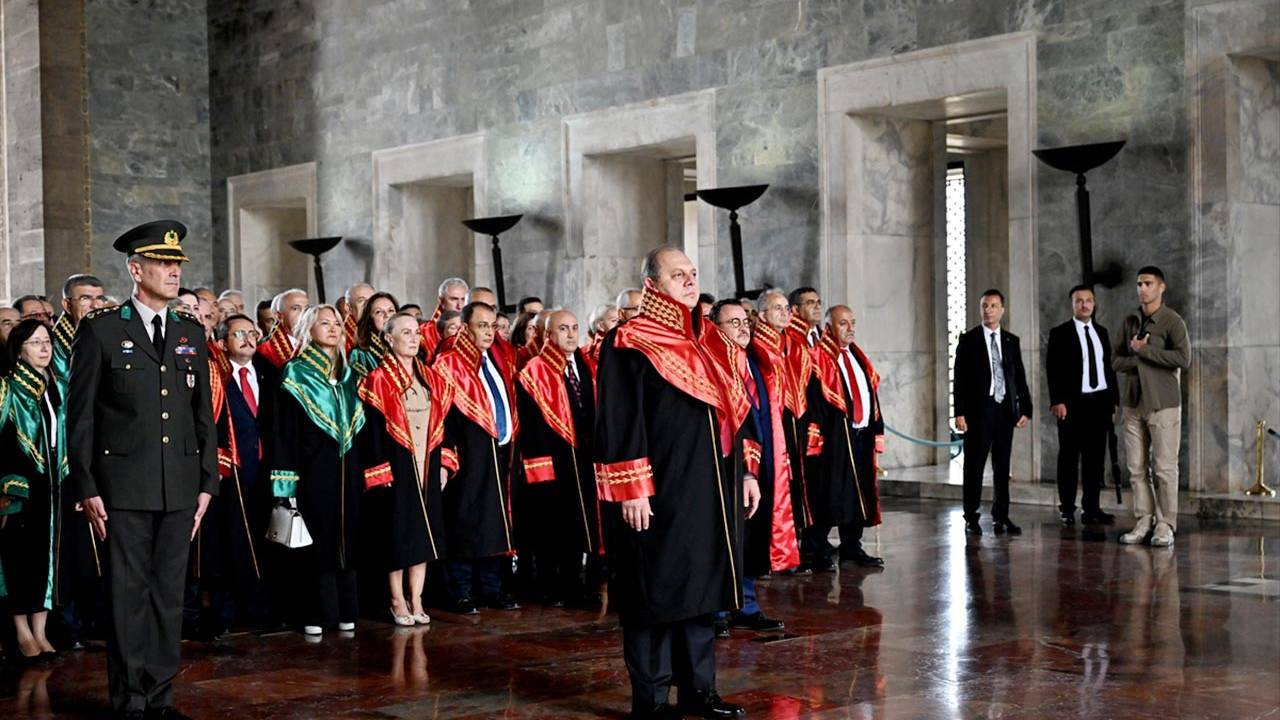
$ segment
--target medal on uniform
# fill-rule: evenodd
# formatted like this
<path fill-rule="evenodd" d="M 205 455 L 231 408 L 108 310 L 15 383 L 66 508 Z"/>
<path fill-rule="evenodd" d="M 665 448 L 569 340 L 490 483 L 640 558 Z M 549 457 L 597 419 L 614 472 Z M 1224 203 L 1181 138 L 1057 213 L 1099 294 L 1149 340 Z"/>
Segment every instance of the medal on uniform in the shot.
<path fill-rule="evenodd" d="M 132 354 L 134 351 L 134 345 L 133 341 L 125 339 L 121 342 L 121 346 L 122 354 Z"/>
<path fill-rule="evenodd" d="M 186 382 L 188 389 L 194 389 L 195 385 L 196 375 L 193 373 L 186 373 Z"/>

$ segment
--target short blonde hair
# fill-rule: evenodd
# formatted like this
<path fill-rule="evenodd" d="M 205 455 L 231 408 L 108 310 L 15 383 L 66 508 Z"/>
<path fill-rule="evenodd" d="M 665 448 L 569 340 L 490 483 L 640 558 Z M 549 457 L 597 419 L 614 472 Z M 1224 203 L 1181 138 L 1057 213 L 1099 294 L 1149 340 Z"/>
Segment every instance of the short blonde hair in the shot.
<path fill-rule="evenodd" d="M 310 306 L 304 310 L 294 330 L 294 336 L 298 343 L 298 354 L 300 354 L 313 344 L 311 337 L 311 332 L 318 319 L 318 315 L 325 310 L 332 312 L 334 317 L 343 333 L 343 338 L 339 342 L 334 355 L 333 377 L 339 377 L 346 363 L 345 342 L 345 331 L 342 327 L 342 316 L 334 305 L 326 303 L 318 305 Z"/>

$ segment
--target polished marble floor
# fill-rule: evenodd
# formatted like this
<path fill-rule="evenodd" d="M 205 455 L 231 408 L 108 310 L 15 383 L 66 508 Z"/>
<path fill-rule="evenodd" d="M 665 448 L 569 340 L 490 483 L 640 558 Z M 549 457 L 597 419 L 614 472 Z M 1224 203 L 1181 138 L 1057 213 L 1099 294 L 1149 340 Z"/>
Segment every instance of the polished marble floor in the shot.
<path fill-rule="evenodd" d="M 1122 547 L 1110 536 L 1060 528 L 1049 508 L 1013 506 L 1024 536 L 966 538 L 956 503 L 888 499 L 884 526 L 866 537 L 868 549 L 887 560 L 883 572 L 846 568 L 835 574 L 770 579 L 759 584 L 765 610 L 787 621 L 786 633 L 762 636 L 741 632 L 718 644 L 719 687 L 725 698 L 745 705 L 751 718 L 1280 718 L 1280 526 L 1235 521 L 1201 525 L 1187 518 L 1174 548 Z M 317 644 L 295 634 L 229 637 L 214 644 L 185 644 L 178 705 L 196 718 L 622 718 L 629 704 L 616 624 L 608 614 L 533 607 L 470 619 L 436 613 L 430 627 L 408 631 L 368 620 L 355 633 L 327 635 Z M 103 654 L 77 652 L 49 668 L 6 674 L 0 687 L 0 717 L 92 716 L 106 711 Z"/>

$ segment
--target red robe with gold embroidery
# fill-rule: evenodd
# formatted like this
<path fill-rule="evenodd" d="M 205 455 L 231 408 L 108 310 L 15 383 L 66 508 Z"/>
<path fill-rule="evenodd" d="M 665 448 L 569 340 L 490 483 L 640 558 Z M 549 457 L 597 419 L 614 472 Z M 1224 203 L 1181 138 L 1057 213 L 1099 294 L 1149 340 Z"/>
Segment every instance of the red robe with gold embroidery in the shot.
<path fill-rule="evenodd" d="M 457 452 L 458 470 L 443 491 L 445 535 L 450 559 L 464 560 L 511 553 L 513 548 L 510 509 L 509 467 L 511 443 L 499 447 L 497 426 L 492 406 L 480 375 L 481 354 L 469 332 L 465 329 L 456 336 L 452 347 L 437 358 L 434 367 L 448 379 L 452 393 L 452 402 L 444 420 L 444 444 Z"/>
<path fill-rule="evenodd" d="M 437 327 L 437 321 L 445 310 L 438 304 L 429 319 L 419 323 L 420 345 L 420 355 L 429 362 L 433 362 L 437 355 L 437 347 L 441 341 L 441 337 Z"/>
<path fill-rule="evenodd" d="M 540 355 L 528 362 L 519 374 L 516 390 L 518 414 L 521 420 L 519 445 L 523 484 L 519 494 L 522 500 L 518 507 L 522 537 L 530 537 L 537 547 L 594 554 L 600 550 L 598 507 L 593 466 L 594 447 L 595 399 L 590 368 L 578 352 L 573 357 L 579 380 L 579 399 L 572 399 L 566 375 L 569 358 L 553 345 L 547 344 Z"/>
<path fill-rule="evenodd" d="M 747 564 L 751 566 L 753 556 L 764 555 L 767 559 L 765 567 L 770 571 L 779 572 L 799 565 L 799 553 L 791 492 L 792 470 L 783 417 L 789 393 L 789 381 L 781 352 L 782 336 L 762 321 L 756 327 L 748 352 L 760 374 L 757 385 L 763 385 L 765 390 L 759 406 L 753 407 L 753 416 L 759 416 L 770 441 L 772 467 L 760 467 L 756 473 L 761 487 L 761 505 L 756 517 L 748 520 L 746 546 Z M 767 421 L 763 416 L 767 409 Z"/>
<path fill-rule="evenodd" d="M 791 462 L 791 484 L 792 506 L 797 529 L 801 531 L 812 524 L 813 514 L 808 479 L 812 463 L 810 459 L 819 453 L 817 427 L 809 425 L 807 394 L 810 383 L 814 380 L 812 350 L 807 344 L 808 324 L 797 315 L 792 314 L 789 325 L 782 331 L 780 347 L 786 383 L 786 401 L 783 409 L 782 422 L 786 440 L 786 450 Z"/>
<path fill-rule="evenodd" d="M 257 355 L 264 359 L 278 370 L 283 369 L 284 365 L 295 356 L 297 351 L 290 336 L 281 326 L 277 325 L 275 329 L 258 345 Z"/>
<path fill-rule="evenodd" d="M 739 456 L 734 450 L 737 420 L 745 416 L 746 397 L 740 383 L 731 383 L 696 340 L 696 321 L 689 310 L 647 283 L 638 316 L 607 334 L 600 356 L 596 434 L 596 477 L 610 573 L 610 599 L 617 606 L 624 626 L 674 622 L 741 606 L 741 571 L 735 525 L 741 516 L 740 487 L 729 470 L 727 458 Z M 635 532 L 622 520 L 621 501 L 647 497 L 653 514 L 648 531 Z"/>
<path fill-rule="evenodd" d="M 853 404 L 838 364 L 842 349 L 831 331 L 822 336 L 813 354 L 816 380 L 809 386 L 810 424 L 817 429 L 819 453 L 810 467 L 814 469 L 809 478 L 816 524 L 825 527 L 854 522 L 870 527 L 881 523 L 875 457 L 875 437 L 884 433 L 878 402 L 878 377 L 864 355 L 853 345 L 854 354 L 870 384 L 868 391 L 871 406 L 863 410 L 869 414 L 862 443 L 854 443 Z"/>
<path fill-rule="evenodd" d="M 440 475 L 442 469 L 451 472 L 457 469 L 456 452 L 444 445 L 444 418 L 452 403 L 452 386 L 441 372 L 416 361 L 412 376 L 396 357 L 388 353 L 360 384 L 358 394 L 365 407 L 367 420 L 359 438 L 359 459 L 363 469 L 366 492 L 362 502 L 367 537 L 373 545 L 365 555 L 380 569 L 391 572 L 445 556 L 445 546 L 443 500 Z M 405 394 L 414 383 L 415 375 L 418 383 L 428 392 L 428 410 L 425 415 L 411 418 L 405 404 Z M 426 426 L 425 464 L 418 468 L 414 448 L 412 422 L 424 422 Z"/>

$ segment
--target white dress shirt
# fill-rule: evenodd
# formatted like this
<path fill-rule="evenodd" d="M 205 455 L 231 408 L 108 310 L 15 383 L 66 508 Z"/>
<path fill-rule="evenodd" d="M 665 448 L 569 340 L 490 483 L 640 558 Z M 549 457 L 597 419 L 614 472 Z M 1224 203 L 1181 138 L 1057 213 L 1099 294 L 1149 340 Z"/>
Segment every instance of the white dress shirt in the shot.
<path fill-rule="evenodd" d="M 256 369 L 251 362 L 242 365 L 233 360 L 229 360 L 232 367 L 232 377 L 237 387 L 241 389 L 241 371 L 247 369 L 247 379 L 253 395 L 252 399 L 256 404 L 260 396 L 260 393 Z"/>
<path fill-rule="evenodd" d="M 860 421 L 851 421 L 852 426 L 857 429 L 866 428 L 869 423 L 869 417 L 871 413 L 871 404 L 868 381 L 863 370 L 855 357 L 849 349 L 845 348 L 842 352 L 848 359 L 849 365 L 853 368 L 854 378 L 850 378 L 844 362 L 837 363 L 847 387 L 852 391 L 857 393 L 863 411 Z M 852 406 L 849 413 L 852 417 Z"/>
<path fill-rule="evenodd" d="M 483 386 L 488 396 L 495 413 L 495 425 L 497 413 L 496 408 L 500 402 L 505 412 L 506 422 L 505 433 L 497 439 L 499 445 L 506 445 L 512 439 L 513 423 L 513 415 L 503 376 L 491 359 L 489 353 L 485 352 L 481 357 L 481 367 L 478 372 Z M 485 377 L 485 370 L 486 366 L 493 377 L 498 391 L 496 398 L 491 388 L 488 381 Z"/>
<path fill-rule="evenodd" d="M 154 343 L 156 340 L 152 335 L 154 327 L 152 323 L 154 318 L 158 315 L 161 317 L 161 339 L 163 339 L 167 330 L 167 322 L 164 314 L 156 312 L 145 305 L 134 295 L 131 301 L 140 318 L 147 333 Z"/>
<path fill-rule="evenodd" d="M 993 360 L 991 349 L 991 340 L 994 335 L 996 345 L 1000 352 L 1002 362 L 1001 365 L 1003 367 L 1004 350 L 1001 339 L 999 328 L 993 330 L 983 325 L 984 338 L 983 339 L 985 349 L 988 356 L 988 368 L 992 368 Z M 988 394 L 993 397 L 995 393 L 995 373 L 992 371 Z M 1009 389 L 1009 380 L 1006 376 L 1005 381 L 1007 396 Z"/>
<path fill-rule="evenodd" d="M 1080 345 L 1082 368 L 1081 392 L 1087 394 L 1108 389 L 1103 364 L 1103 349 L 1098 335 L 1096 326 L 1092 326 L 1092 322 L 1085 323 L 1073 318 L 1074 324 Z M 1089 326 L 1089 336 L 1094 347 L 1095 363 L 1098 382 L 1097 387 L 1090 387 L 1089 381 L 1088 350 L 1086 345 L 1085 326 Z"/>

